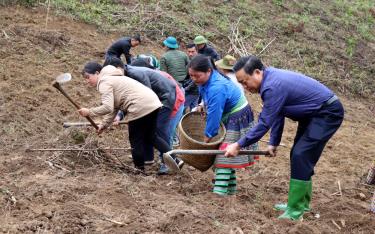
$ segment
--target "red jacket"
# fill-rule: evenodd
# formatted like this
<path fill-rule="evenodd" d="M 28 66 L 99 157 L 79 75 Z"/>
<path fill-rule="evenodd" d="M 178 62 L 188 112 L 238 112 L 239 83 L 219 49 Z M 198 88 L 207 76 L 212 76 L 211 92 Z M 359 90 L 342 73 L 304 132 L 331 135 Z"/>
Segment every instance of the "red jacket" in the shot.
<path fill-rule="evenodd" d="M 175 83 L 176 87 L 176 98 L 175 102 L 171 115 L 171 117 L 174 117 L 182 104 L 185 102 L 185 97 L 183 92 L 174 78 L 169 74 L 163 71 L 159 71 L 162 75 Z"/>

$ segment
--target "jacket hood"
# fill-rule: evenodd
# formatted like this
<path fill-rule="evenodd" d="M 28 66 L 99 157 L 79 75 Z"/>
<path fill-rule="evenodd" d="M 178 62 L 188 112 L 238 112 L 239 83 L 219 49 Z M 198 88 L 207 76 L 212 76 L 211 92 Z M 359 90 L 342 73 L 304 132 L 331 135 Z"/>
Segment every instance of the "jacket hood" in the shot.
<path fill-rule="evenodd" d="M 123 74 L 121 70 L 111 65 L 106 65 L 108 66 L 103 67 L 99 75 L 99 79 L 100 79 L 105 76 L 123 76 Z"/>
<path fill-rule="evenodd" d="M 99 90 L 99 85 L 102 79 L 106 77 L 107 76 L 124 76 L 123 72 L 119 69 L 111 65 L 106 65 L 108 66 L 103 67 L 100 73 L 99 74 L 99 78 L 97 84 L 97 90 Z"/>

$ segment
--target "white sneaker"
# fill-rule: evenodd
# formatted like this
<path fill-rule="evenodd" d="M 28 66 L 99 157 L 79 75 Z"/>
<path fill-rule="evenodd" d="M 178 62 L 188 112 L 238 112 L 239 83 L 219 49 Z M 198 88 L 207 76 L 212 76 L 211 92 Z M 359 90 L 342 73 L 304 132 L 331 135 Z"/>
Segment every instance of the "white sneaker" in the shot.
<path fill-rule="evenodd" d="M 145 161 L 144 164 L 147 165 L 151 165 L 155 163 L 155 161 L 153 160 L 149 160 L 151 161 Z"/>

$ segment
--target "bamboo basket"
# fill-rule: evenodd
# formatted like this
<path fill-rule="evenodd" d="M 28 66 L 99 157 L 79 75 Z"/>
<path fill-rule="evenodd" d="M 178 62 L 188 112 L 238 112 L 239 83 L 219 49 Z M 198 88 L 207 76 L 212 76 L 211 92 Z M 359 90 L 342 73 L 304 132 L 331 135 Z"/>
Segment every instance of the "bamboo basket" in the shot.
<path fill-rule="evenodd" d="M 221 122 L 218 135 L 214 137 L 210 143 L 205 143 L 203 142 L 206 123 L 205 119 L 203 119 L 200 113 L 196 112 L 191 112 L 183 116 L 178 126 L 178 132 L 180 140 L 180 149 L 201 150 L 217 150 L 224 139 L 226 134 L 226 130 L 223 124 Z M 209 169 L 213 164 L 215 160 L 216 155 L 179 155 L 184 162 L 203 172 Z"/>

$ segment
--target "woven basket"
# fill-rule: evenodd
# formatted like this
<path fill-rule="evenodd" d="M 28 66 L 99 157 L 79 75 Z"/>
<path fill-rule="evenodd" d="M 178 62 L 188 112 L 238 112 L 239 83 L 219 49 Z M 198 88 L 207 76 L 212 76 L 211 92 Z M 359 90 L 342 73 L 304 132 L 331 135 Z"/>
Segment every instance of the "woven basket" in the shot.
<path fill-rule="evenodd" d="M 180 144 L 180 149 L 201 150 L 217 150 L 223 141 L 226 134 L 226 130 L 223 124 L 221 122 L 218 135 L 213 138 L 210 143 L 204 143 L 204 132 L 206 124 L 206 121 L 202 118 L 200 113 L 194 112 L 190 112 L 182 117 L 178 127 L 179 132 Z M 197 169 L 203 172 L 209 169 L 213 165 L 216 155 L 179 155 L 183 161 Z"/>

